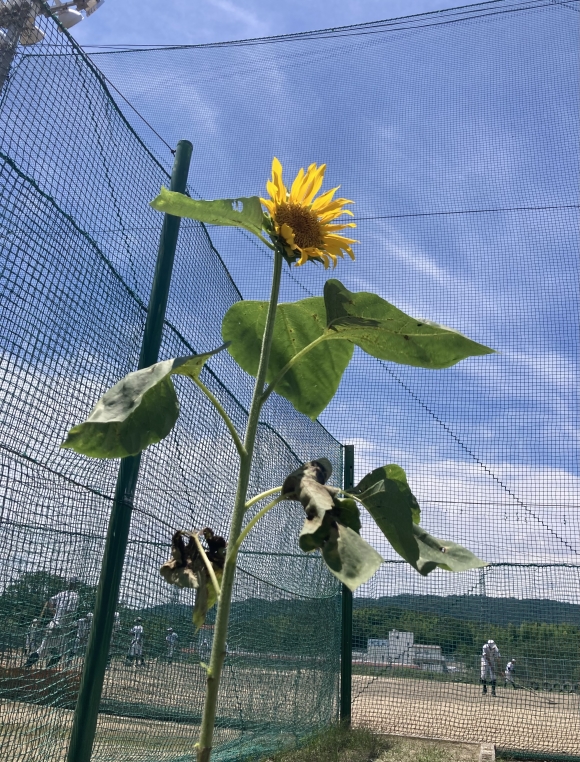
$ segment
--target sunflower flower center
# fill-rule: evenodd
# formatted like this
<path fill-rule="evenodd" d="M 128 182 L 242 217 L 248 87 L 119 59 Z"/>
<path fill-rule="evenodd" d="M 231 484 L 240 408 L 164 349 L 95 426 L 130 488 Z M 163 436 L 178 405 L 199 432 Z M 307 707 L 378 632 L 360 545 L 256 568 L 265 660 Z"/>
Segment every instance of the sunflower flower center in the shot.
<path fill-rule="evenodd" d="M 293 232 L 296 245 L 302 249 L 320 246 L 322 237 L 321 233 L 320 224 L 316 213 L 309 208 L 296 203 L 281 203 L 276 210 L 275 220 L 278 225 L 288 224 L 291 228 Z"/>

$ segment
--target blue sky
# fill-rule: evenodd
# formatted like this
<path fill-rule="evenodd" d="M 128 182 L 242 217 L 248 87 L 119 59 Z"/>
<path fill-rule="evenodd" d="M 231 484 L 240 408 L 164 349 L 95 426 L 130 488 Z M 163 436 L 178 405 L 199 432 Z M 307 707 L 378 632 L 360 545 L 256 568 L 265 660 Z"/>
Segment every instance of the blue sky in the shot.
<path fill-rule="evenodd" d="M 162 4 L 153 0 L 106 0 L 105 4 L 87 20 L 73 28 L 71 32 L 81 45 L 153 44 L 158 45 L 195 44 L 285 34 L 360 23 L 429 12 L 452 7 L 458 4 L 445 0 L 317 0 L 294 0 L 290 2 L 272 2 L 268 0 L 247 0 L 241 3 L 230 0 L 165 0 Z"/>

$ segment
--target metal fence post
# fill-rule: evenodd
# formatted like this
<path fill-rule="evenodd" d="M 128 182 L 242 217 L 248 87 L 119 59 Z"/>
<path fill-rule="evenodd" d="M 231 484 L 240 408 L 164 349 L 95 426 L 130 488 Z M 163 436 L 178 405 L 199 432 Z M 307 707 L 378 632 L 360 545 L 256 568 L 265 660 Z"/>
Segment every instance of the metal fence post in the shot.
<path fill-rule="evenodd" d="M 352 673 L 352 629 L 353 595 L 349 587 L 342 585 L 342 618 L 341 641 L 341 667 L 340 716 L 341 722 L 350 725 L 351 719 Z M 344 471 L 343 484 L 345 490 L 354 487 L 354 446 L 347 444 L 344 448 Z"/>
<path fill-rule="evenodd" d="M 107 534 L 92 626 L 85 659 L 79 694 L 75 711 L 68 753 L 67 762 L 89 762 L 95 734 L 100 700 L 103 685 L 129 532 L 133 504 L 139 469 L 140 455 L 121 459 Z M 158 358 L 180 224 L 180 218 L 165 214 L 163 223 L 138 368 L 146 367 L 156 362 Z M 191 156 L 193 148 L 189 141 L 180 141 L 177 146 L 171 178 L 170 190 L 185 192 Z"/>

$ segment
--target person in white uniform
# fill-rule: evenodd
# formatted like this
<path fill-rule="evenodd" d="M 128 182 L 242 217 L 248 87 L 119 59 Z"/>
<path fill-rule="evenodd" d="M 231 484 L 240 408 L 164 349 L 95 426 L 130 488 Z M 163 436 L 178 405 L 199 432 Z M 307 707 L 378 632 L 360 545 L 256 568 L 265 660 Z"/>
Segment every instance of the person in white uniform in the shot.
<path fill-rule="evenodd" d="M 171 664 L 173 659 L 174 654 L 176 645 L 178 640 L 178 635 L 172 628 L 168 628 L 167 631 L 166 641 L 167 643 L 167 658 L 169 663 Z"/>
<path fill-rule="evenodd" d="M 130 632 L 132 638 L 127 657 L 127 660 L 132 664 L 134 660 L 137 667 L 139 664 L 144 665 L 143 649 L 144 637 L 144 630 L 141 617 L 137 617 L 133 627 Z"/>
<path fill-rule="evenodd" d="M 48 611 L 53 616 L 46 628 L 45 635 L 39 647 L 29 654 L 25 667 L 30 667 L 47 653 L 52 654 L 46 666 L 54 666 L 65 655 L 74 648 L 74 638 L 76 627 L 74 619 L 78 604 L 79 597 L 77 592 L 78 578 L 71 578 L 67 590 L 58 593 L 50 598 L 45 604 L 41 617 Z"/>
<path fill-rule="evenodd" d="M 489 640 L 482 646 L 481 667 L 481 682 L 483 686 L 482 694 L 487 694 L 487 682 L 489 681 L 491 685 L 491 695 L 496 697 L 496 692 L 497 674 L 499 670 L 499 663 L 501 656 L 498 648 L 493 640 Z"/>
<path fill-rule="evenodd" d="M 26 634 L 26 654 L 29 655 L 37 650 L 42 641 L 41 627 L 38 618 L 34 618 Z"/>
<path fill-rule="evenodd" d="M 505 688 L 509 683 L 515 690 L 516 688 L 515 679 L 516 659 L 512 658 L 508 663 L 505 670 Z"/>

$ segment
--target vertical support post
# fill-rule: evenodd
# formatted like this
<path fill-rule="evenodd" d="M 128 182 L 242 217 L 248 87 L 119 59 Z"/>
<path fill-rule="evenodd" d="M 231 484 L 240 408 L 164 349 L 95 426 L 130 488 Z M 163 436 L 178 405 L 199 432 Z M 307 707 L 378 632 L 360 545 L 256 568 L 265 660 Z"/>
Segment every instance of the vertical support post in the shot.
<path fill-rule="evenodd" d="M 132 512 L 141 454 L 121 459 L 107 534 L 92 626 L 89 638 L 66 762 L 89 762 L 95 735 L 99 706 L 105 674 L 130 526 Z M 155 363 L 158 357 L 181 218 L 165 214 L 160 240 L 146 323 L 139 361 L 139 369 Z M 180 141 L 177 146 L 171 179 L 170 190 L 185 193 L 190 161 L 193 148 L 189 141 Z"/>
<path fill-rule="evenodd" d="M 341 647 L 340 718 L 345 725 L 350 725 L 351 719 L 352 673 L 352 627 L 353 595 L 349 587 L 342 585 L 342 614 Z M 354 485 L 354 446 L 347 444 L 344 448 L 344 472 L 343 485 L 344 489 L 351 489 Z"/>

